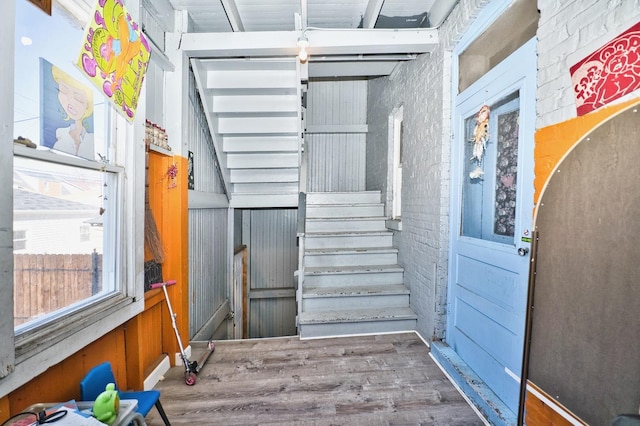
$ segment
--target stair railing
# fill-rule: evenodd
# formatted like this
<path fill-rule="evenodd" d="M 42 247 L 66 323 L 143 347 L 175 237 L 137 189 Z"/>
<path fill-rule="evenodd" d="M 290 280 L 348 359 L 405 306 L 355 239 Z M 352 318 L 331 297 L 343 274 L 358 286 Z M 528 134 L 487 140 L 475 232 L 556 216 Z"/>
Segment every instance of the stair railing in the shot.
<path fill-rule="evenodd" d="M 297 227 L 296 234 L 298 242 L 298 268 L 295 273 L 296 277 L 296 302 L 297 308 L 296 325 L 299 329 L 299 321 L 302 311 L 302 291 L 304 280 L 304 259 L 305 243 L 306 221 L 306 193 L 302 192 L 299 193 L 298 208 Z"/>

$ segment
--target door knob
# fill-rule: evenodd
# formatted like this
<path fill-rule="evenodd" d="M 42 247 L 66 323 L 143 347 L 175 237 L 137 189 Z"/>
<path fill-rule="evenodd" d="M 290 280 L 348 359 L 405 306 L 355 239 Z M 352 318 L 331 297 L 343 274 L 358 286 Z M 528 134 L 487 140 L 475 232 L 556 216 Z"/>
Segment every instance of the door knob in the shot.
<path fill-rule="evenodd" d="M 524 247 L 520 247 L 519 249 L 518 247 L 518 254 L 521 256 L 526 256 L 529 252 L 529 248 Z"/>

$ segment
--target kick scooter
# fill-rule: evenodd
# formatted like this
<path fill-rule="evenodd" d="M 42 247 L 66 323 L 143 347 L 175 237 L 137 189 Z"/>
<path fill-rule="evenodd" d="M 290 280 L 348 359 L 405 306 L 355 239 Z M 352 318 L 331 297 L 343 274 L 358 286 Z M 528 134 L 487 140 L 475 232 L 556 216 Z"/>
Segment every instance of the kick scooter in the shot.
<path fill-rule="evenodd" d="M 176 279 L 159 283 L 151 284 L 149 288 L 153 289 L 162 287 L 165 296 L 171 319 L 173 328 L 175 332 L 179 347 L 182 360 L 185 367 L 185 383 L 190 386 L 194 385 L 196 382 L 196 377 L 214 350 L 215 346 L 213 341 L 208 342 L 206 352 L 202 355 L 198 361 L 191 362 L 186 355 L 179 333 L 175 319 L 176 315 L 173 311 L 168 294 L 167 287 L 168 286 L 176 284 Z"/>

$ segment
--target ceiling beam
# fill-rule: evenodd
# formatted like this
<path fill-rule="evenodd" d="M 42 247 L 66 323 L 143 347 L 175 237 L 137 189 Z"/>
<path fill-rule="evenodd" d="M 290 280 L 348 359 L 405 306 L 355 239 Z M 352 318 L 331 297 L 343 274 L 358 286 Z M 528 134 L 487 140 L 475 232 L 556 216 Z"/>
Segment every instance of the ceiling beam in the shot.
<path fill-rule="evenodd" d="M 220 0 L 232 29 L 235 32 L 241 32 L 245 31 L 235 0 Z"/>
<path fill-rule="evenodd" d="M 311 62 L 309 65 L 308 77 L 329 77 L 333 78 L 340 77 L 360 77 L 385 76 L 390 74 L 399 63 L 395 61 L 356 61 L 349 62 Z"/>
<path fill-rule="evenodd" d="M 376 22 L 379 16 L 382 7 L 385 0 L 369 0 L 363 19 L 363 28 L 370 29 L 374 28 Z"/>
<path fill-rule="evenodd" d="M 301 10 L 300 8 L 301 16 L 301 29 L 303 30 L 307 28 L 308 24 L 308 13 L 307 0 L 300 0 L 300 4 Z"/>
<path fill-rule="evenodd" d="M 383 54 L 408 53 L 429 53 L 437 47 L 439 40 L 437 29 L 428 28 L 395 30 L 374 29 L 320 30 L 307 30 L 305 34 L 309 41 L 308 55 Z M 296 31 L 277 31 L 273 32 L 184 33 L 181 42 L 181 50 L 192 58 L 240 57 L 252 56 L 258 57 L 277 56 L 296 56 L 298 52 L 297 41 L 302 32 Z"/>

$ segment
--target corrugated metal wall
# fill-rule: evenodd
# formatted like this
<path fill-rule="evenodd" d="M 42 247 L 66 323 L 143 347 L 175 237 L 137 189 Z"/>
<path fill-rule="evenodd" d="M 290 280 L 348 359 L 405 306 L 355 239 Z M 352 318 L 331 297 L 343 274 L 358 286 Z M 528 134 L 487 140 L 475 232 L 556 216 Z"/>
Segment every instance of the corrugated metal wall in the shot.
<path fill-rule="evenodd" d="M 293 335 L 297 333 L 295 322 L 296 313 L 294 272 L 297 268 L 298 254 L 296 238 L 297 209 L 266 209 L 246 211 L 243 220 L 245 224 L 245 232 L 249 231 L 248 247 L 249 257 L 249 310 L 248 314 L 249 330 L 249 338 Z"/>
<path fill-rule="evenodd" d="M 365 189 L 365 177 L 366 155 L 365 147 L 366 133 L 354 133 L 352 127 L 366 125 L 367 111 L 367 80 L 313 80 L 309 82 L 307 112 L 307 128 L 309 132 L 305 137 L 308 155 L 308 173 L 307 188 L 308 192 L 360 191 Z M 331 126 L 331 132 L 327 132 L 327 126 Z M 319 128 L 322 133 L 316 133 Z"/>
<path fill-rule="evenodd" d="M 189 213 L 189 281 L 190 321 L 189 332 L 191 338 L 211 319 L 216 310 L 229 298 L 227 282 L 227 209 L 191 209 Z"/>
<path fill-rule="evenodd" d="M 229 299 L 227 237 L 228 239 L 228 209 L 189 209 L 189 282 L 190 318 L 189 333 L 191 338 L 210 320 L 215 312 Z M 196 191 L 216 193 L 223 193 L 223 187 L 216 166 L 212 140 L 208 128 L 204 111 L 200 101 L 193 75 L 191 75 L 189 89 L 190 108 L 188 116 L 188 150 L 193 153 L 194 167 L 194 182 Z"/>
<path fill-rule="evenodd" d="M 215 156 L 213 142 L 209 130 L 204 109 L 200 101 L 194 75 L 190 73 L 189 95 L 190 105 L 191 106 L 188 119 L 188 150 L 193 153 L 194 178 L 196 191 L 209 192 L 219 194 L 224 193 L 224 187 L 220 178 L 218 162 Z"/>

